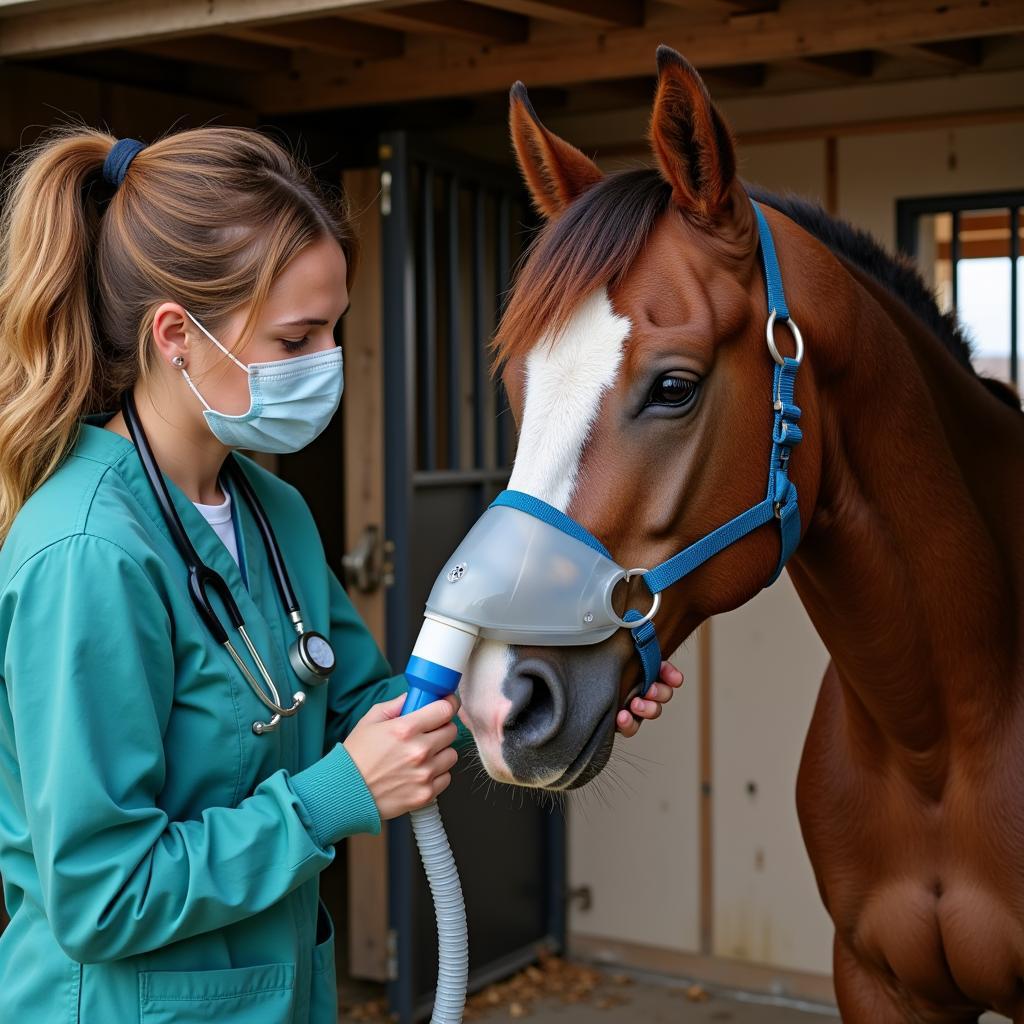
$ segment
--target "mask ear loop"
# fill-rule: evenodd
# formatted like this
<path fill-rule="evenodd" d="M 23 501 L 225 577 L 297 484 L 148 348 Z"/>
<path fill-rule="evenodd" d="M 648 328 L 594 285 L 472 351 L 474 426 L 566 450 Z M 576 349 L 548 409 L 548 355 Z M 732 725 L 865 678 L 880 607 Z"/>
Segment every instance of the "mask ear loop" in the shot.
<path fill-rule="evenodd" d="M 186 314 L 207 338 L 226 356 L 248 375 L 252 372 L 248 366 L 240 361 L 236 356 L 227 349 L 186 309 Z M 184 365 L 184 358 L 179 355 L 172 360 L 173 365 L 179 369 L 190 389 L 207 411 L 214 412 L 193 382 Z"/>

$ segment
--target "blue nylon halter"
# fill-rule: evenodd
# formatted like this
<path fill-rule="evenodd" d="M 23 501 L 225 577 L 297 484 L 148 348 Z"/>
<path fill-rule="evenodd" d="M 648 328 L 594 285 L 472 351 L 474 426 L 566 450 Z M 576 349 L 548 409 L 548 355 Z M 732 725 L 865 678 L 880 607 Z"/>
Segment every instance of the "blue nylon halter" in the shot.
<path fill-rule="evenodd" d="M 783 289 L 780 269 L 770 228 L 758 203 L 751 200 L 756 215 L 769 312 L 767 337 L 775 362 L 772 387 L 772 402 L 775 411 L 766 495 L 764 499 L 644 574 L 643 578 L 652 596 L 675 584 L 716 554 L 774 518 L 779 522 L 781 545 L 779 561 L 765 587 L 777 579 L 800 539 L 800 519 L 796 487 L 787 475 L 792 448 L 803 438 L 798 422 L 802 411 L 794 403 L 795 379 L 802 355 L 802 341 L 795 323 L 791 320 Z M 541 499 L 517 490 L 503 490 L 490 505 L 509 507 L 526 512 L 582 542 L 614 561 L 608 549 L 581 524 Z M 632 629 L 634 643 L 644 671 L 643 696 L 660 674 L 661 652 L 653 621 L 647 620 Z M 778 356 L 773 339 L 774 323 L 785 320 L 797 341 L 797 358 Z M 632 608 L 622 617 L 629 622 L 645 620 L 645 615 Z"/>

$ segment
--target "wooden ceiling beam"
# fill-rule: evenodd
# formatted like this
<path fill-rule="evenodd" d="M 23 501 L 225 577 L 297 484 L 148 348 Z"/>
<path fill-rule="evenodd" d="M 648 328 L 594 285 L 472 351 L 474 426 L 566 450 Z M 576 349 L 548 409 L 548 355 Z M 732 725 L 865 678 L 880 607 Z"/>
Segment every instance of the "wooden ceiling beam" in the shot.
<path fill-rule="evenodd" d="M 183 98 L 194 98 L 209 102 L 223 102 L 245 107 L 247 93 L 251 90 L 252 82 L 257 76 L 245 71 L 226 73 L 223 67 L 216 68 L 195 62 L 185 62 L 151 54 L 138 49 L 116 49 L 105 51 L 91 51 L 69 55 L 58 62 L 50 60 L 42 64 L 43 70 L 57 70 L 77 76 L 82 80 L 92 79 L 101 81 L 106 88 L 136 88 L 173 94 Z"/>
<path fill-rule="evenodd" d="M 334 57 L 365 59 L 399 58 L 404 50 L 404 38 L 402 33 L 383 28 L 331 18 L 324 18 L 305 21 L 237 28 L 230 31 L 232 37 L 272 46 L 308 50 Z"/>
<path fill-rule="evenodd" d="M 713 5 L 727 14 L 743 15 L 754 14 L 776 11 L 779 7 L 780 0 L 713 0 Z M 694 8 L 693 0 L 658 0 L 662 3 L 691 10 Z"/>
<path fill-rule="evenodd" d="M 362 9 L 382 9 L 392 6 L 410 7 L 427 0 L 287 0 L 194 0 L 91 0 L 75 3 L 64 0 L 64 5 L 47 11 L 44 18 L 37 13 L 16 14 L 0 19 L 0 57 L 36 57 L 81 51 L 131 46 L 162 39 L 208 34 L 230 34 L 236 28 L 304 21 L 315 18 L 347 14 Z"/>
<path fill-rule="evenodd" d="M 891 54 L 900 58 L 921 61 L 954 71 L 980 66 L 984 58 L 984 40 L 967 38 L 917 45 L 910 45 L 889 49 Z"/>
<path fill-rule="evenodd" d="M 69 0 L 0 0 L 0 20 L 16 15 L 31 12 L 42 12 L 51 9 L 68 6 Z M 71 3 L 83 4 L 95 2 L 93 0 L 70 0 Z"/>
<path fill-rule="evenodd" d="M 573 26 L 604 28 L 636 26 L 642 25 L 644 20 L 644 4 L 635 0 L 474 0 L 478 4 L 542 21 Z"/>
<path fill-rule="evenodd" d="M 854 52 L 834 54 L 826 56 L 796 58 L 786 62 L 817 75 L 840 81 L 849 81 L 870 78 L 875 68 L 875 57 L 873 52 L 868 49 Z"/>
<path fill-rule="evenodd" d="M 483 43 L 521 43 L 527 41 L 530 21 L 522 15 L 481 6 L 461 0 L 436 0 L 428 3 L 381 8 L 373 7 L 350 12 L 347 16 L 368 24 L 415 34 L 429 34 L 464 38 Z"/>
<path fill-rule="evenodd" d="M 496 45 L 485 48 L 449 45 L 418 53 L 415 61 L 384 60 L 368 62 L 345 73 L 317 75 L 312 73 L 287 80 L 268 75 L 256 87 L 253 104 L 267 113 L 400 102 L 409 98 L 468 94 L 504 90 L 518 78 L 530 85 L 569 85 L 594 79 L 629 78 L 653 73 L 656 46 L 664 41 L 695 60 L 700 70 L 740 64 L 768 64 L 786 59 L 820 57 L 905 44 L 919 45 L 965 37 L 1024 31 L 1024 5 L 1018 0 L 948 0 L 937 8 L 933 0 L 850 0 L 841 5 L 823 4 L 798 8 L 782 7 L 776 12 L 748 18 L 679 23 L 678 27 L 635 28 L 538 36 L 527 45 Z"/>
<path fill-rule="evenodd" d="M 233 70 L 262 73 L 269 71 L 286 72 L 291 68 L 292 58 L 291 49 L 282 47 L 211 35 L 190 37 L 179 40 L 163 40 L 134 47 L 136 51 L 157 57 L 184 62 L 208 65 Z"/>
<path fill-rule="evenodd" d="M 707 68 L 703 75 L 711 85 L 720 85 L 725 87 L 742 91 L 747 91 L 760 88 L 765 82 L 767 69 L 765 64 L 742 65 Z"/>
<path fill-rule="evenodd" d="M 716 0 L 720 5 L 731 9 L 739 13 L 759 13 L 776 10 L 779 6 L 779 0 Z"/>
<path fill-rule="evenodd" d="M 892 134 L 994 124 L 1015 124 L 1024 122 L 1024 105 L 997 109 L 968 110 L 944 114 L 927 114 L 896 118 L 882 118 L 808 125 L 796 127 L 740 131 L 733 133 L 737 143 L 743 147 L 765 144 L 772 145 L 783 143 L 852 136 Z M 600 158 L 645 156 L 650 153 L 650 145 L 642 140 L 631 140 L 627 142 L 602 144 L 597 151 Z"/>

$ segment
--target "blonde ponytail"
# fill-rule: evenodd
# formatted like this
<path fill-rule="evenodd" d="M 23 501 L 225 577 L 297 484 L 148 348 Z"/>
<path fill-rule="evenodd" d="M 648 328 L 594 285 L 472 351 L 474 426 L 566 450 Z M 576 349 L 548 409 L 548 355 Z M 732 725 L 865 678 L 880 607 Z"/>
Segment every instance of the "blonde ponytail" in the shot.
<path fill-rule="evenodd" d="M 161 138 L 138 154 L 102 211 L 88 196 L 94 183 L 109 196 L 110 188 L 101 181 L 102 166 L 116 140 L 108 134 L 86 128 L 65 128 L 51 134 L 16 160 L 8 180 L 0 237 L 0 545 L 25 501 L 51 475 L 74 444 L 83 414 L 115 409 L 118 397 L 145 373 L 154 355 L 150 342 L 152 315 L 162 301 L 179 302 L 214 332 L 236 309 L 250 305 L 243 340 L 256 319 L 275 279 L 301 250 L 324 237 L 335 238 L 347 257 L 350 281 L 355 264 L 356 242 L 346 204 L 340 195 L 327 197 L 309 170 L 271 139 L 249 129 L 214 126 L 183 131 Z"/>
<path fill-rule="evenodd" d="M 78 421 L 93 397 L 96 357 L 90 297 L 90 267 L 96 232 L 95 216 L 88 213 L 82 195 L 88 180 L 98 172 L 115 139 L 101 132 L 78 129 L 29 150 L 15 165 L 11 187 L 7 191 L 0 235 L 0 544 L 25 500 L 55 468 L 75 440 Z"/>

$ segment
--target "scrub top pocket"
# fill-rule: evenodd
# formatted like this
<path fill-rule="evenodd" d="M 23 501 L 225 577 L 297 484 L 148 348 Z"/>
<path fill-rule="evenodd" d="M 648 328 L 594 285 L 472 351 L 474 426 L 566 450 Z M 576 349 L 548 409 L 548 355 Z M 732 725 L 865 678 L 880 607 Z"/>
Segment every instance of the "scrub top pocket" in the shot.
<path fill-rule="evenodd" d="M 338 1009 L 335 960 L 335 934 L 333 922 L 322 900 L 318 900 L 317 942 L 312 951 L 310 1006 L 309 1024 L 335 1024 L 338 1020 Z"/>
<path fill-rule="evenodd" d="M 293 964 L 281 963 L 207 971 L 148 971 L 139 973 L 140 1024 L 208 1024 L 212 1022 L 243 1021 L 247 1024 L 290 1024 L 293 1012 L 295 970 Z"/>

